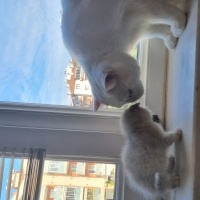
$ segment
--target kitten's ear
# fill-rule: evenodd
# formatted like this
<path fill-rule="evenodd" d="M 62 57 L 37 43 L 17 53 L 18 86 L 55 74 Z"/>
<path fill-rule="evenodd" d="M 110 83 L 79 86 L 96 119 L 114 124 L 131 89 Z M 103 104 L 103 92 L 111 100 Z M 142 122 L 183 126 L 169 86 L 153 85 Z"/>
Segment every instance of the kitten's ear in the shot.
<path fill-rule="evenodd" d="M 113 89 L 117 84 L 117 77 L 115 73 L 110 71 L 106 73 L 102 80 L 102 83 L 104 87 L 107 91 Z"/>
<path fill-rule="evenodd" d="M 99 108 L 101 104 L 94 96 L 94 112 L 96 112 Z"/>

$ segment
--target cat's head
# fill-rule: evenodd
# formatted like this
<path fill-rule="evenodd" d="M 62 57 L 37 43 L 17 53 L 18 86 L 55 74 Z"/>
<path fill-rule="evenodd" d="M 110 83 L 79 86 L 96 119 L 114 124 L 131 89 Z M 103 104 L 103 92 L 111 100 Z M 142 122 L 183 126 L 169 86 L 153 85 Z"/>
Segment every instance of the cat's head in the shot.
<path fill-rule="evenodd" d="M 146 124 L 144 123 L 152 122 L 152 116 L 151 112 L 147 109 L 142 107 L 140 107 L 140 103 L 136 103 L 128 108 L 124 113 L 122 117 L 122 120 L 123 126 L 128 126 L 133 128 L 139 125 Z"/>
<path fill-rule="evenodd" d="M 110 105 L 114 107 L 120 107 L 126 103 L 133 102 L 137 100 L 143 95 L 144 91 L 142 83 L 140 79 L 140 68 L 136 60 L 129 55 L 125 53 L 117 53 L 110 55 L 106 56 L 93 66 L 91 76 L 89 77 L 91 85 L 94 98 L 94 110 L 96 111 L 101 104 Z"/>

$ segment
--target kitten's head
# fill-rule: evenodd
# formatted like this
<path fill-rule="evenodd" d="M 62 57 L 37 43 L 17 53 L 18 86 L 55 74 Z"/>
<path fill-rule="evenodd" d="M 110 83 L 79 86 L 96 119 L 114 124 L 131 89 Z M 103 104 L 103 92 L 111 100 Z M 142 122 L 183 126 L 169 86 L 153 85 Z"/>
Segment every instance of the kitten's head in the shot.
<path fill-rule="evenodd" d="M 142 83 L 140 79 L 140 68 L 136 60 L 129 55 L 125 53 L 117 53 L 110 55 L 106 56 L 99 62 L 93 67 L 93 71 L 92 76 L 89 77 L 90 81 L 94 98 L 94 110 L 96 111 L 100 104 L 110 105 L 116 107 L 121 107 L 123 104 L 133 102 L 139 99 L 143 95 L 144 91 Z"/>
<path fill-rule="evenodd" d="M 128 108 L 124 113 L 122 117 L 122 123 L 123 127 L 127 127 L 132 128 L 136 127 L 137 125 L 141 125 L 150 122 L 152 122 L 152 115 L 148 109 L 140 107 L 140 103 L 136 103 Z"/>

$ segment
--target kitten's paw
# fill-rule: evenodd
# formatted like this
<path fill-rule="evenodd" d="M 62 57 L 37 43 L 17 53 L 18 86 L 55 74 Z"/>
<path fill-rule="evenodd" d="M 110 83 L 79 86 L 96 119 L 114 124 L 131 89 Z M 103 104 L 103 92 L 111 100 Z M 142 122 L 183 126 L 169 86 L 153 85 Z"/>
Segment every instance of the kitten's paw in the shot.
<path fill-rule="evenodd" d="M 171 179 L 172 188 L 178 187 L 180 184 L 180 179 L 178 175 L 174 175 Z"/>
<path fill-rule="evenodd" d="M 186 17 L 183 13 L 179 18 L 179 20 L 173 24 L 175 25 L 171 27 L 171 30 L 174 36 L 177 37 L 181 36 L 185 28 L 186 24 Z"/>
<path fill-rule="evenodd" d="M 177 141 L 180 140 L 181 140 L 183 134 L 181 129 L 179 127 L 176 131 Z"/>
<path fill-rule="evenodd" d="M 175 48 L 177 44 L 178 38 L 175 37 L 171 34 L 170 34 L 165 41 L 165 45 L 166 45 L 168 49 L 174 49 Z"/>

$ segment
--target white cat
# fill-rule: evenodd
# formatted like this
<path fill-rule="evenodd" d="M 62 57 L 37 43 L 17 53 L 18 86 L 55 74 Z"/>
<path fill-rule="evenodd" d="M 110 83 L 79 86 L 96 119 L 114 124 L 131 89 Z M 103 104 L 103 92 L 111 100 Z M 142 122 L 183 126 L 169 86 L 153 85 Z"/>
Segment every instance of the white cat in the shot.
<path fill-rule="evenodd" d="M 121 155 L 125 173 L 130 187 L 132 189 L 139 192 L 141 195 L 147 199 L 155 200 L 157 199 L 164 198 L 167 190 L 175 187 L 179 185 L 179 177 L 176 175 L 174 175 L 174 157 L 167 157 L 167 148 L 174 142 L 180 140 L 182 133 L 180 129 L 178 129 L 174 132 L 166 133 L 160 125 L 159 123 L 153 122 L 151 114 L 148 110 L 139 106 L 139 104 L 135 104 L 125 111 L 122 117 L 122 129 L 125 134 L 125 144 Z"/>
<path fill-rule="evenodd" d="M 175 48 L 177 39 L 182 33 L 185 27 L 186 22 L 186 18 L 183 12 L 179 9 L 163 0 L 62 0 L 63 13 L 62 14 L 62 31 L 64 43 L 73 59 L 83 67 L 90 82 L 94 99 L 94 109 L 97 110 L 101 103 L 117 107 L 121 107 L 124 103 L 132 102 L 140 98 L 144 93 L 142 84 L 140 80 L 140 69 L 136 60 L 128 54 L 133 47 L 137 44 L 140 39 L 157 37 L 163 39 L 168 48 Z"/>

